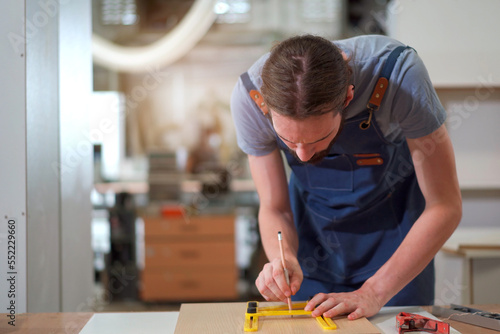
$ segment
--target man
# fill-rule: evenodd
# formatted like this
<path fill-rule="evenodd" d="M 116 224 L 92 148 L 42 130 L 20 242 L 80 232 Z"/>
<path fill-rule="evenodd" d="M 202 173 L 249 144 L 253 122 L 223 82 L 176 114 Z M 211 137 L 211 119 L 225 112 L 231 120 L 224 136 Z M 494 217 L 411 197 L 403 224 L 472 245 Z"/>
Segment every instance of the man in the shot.
<path fill-rule="evenodd" d="M 434 297 L 434 278 L 433 257 L 457 226 L 461 218 L 461 197 L 456 174 L 453 149 L 444 124 L 446 114 L 435 93 L 424 65 L 414 50 L 385 36 L 364 36 L 332 42 L 316 36 L 307 35 L 290 38 L 280 43 L 255 63 L 239 80 L 233 92 L 231 106 L 240 148 L 248 154 L 250 168 L 260 199 L 259 221 L 262 242 L 269 261 L 255 282 L 265 300 L 305 300 L 312 296 L 305 310 L 314 310 L 313 316 L 347 314 L 349 319 L 375 315 L 383 305 L 399 305 L 432 304 Z M 282 230 L 290 282 L 288 287 L 283 271 L 277 235 Z M 281 151 L 292 169 L 288 186 Z"/>

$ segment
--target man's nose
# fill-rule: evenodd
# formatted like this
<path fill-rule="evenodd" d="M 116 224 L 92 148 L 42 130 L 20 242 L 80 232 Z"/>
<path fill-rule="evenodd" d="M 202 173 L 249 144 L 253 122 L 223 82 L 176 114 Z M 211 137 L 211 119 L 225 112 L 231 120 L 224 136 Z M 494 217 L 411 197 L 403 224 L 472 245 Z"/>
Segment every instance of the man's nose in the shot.
<path fill-rule="evenodd" d="M 299 145 L 296 149 L 295 151 L 297 156 L 302 162 L 306 162 L 310 160 L 314 155 L 315 153 L 314 148 L 310 147 L 309 148 L 301 145 Z"/>

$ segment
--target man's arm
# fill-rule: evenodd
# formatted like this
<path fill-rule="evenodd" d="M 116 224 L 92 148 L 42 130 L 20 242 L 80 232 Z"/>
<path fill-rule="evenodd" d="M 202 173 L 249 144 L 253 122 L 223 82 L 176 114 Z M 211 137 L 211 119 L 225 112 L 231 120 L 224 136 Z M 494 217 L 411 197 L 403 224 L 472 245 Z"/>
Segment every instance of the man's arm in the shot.
<path fill-rule="evenodd" d="M 297 260 L 298 238 L 294 224 L 289 200 L 287 182 L 280 150 L 276 149 L 268 155 L 258 157 L 249 155 L 249 163 L 252 176 L 258 192 L 260 201 L 259 218 L 259 225 L 262 243 L 269 261 L 263 268 L 256 281 L 256 285 L 260 292 L 266 300 L 280 300 L 286 302 L 286 298 L 298 291 L 302 282 L 303 276 Z M 277 236 L 278 230 L 282 232 L 285 247 L 284 251 L 290 278 L 290 288 L 288 288 L 282 267 L 278 240 Z"/>
<path fill-rule="evenodd" d="M 363 285 L 359 290 L 349 293 L 318 294 L 306 305 L 306 310 L 312 310 L 313 306 L 322 303 L 313 313 L 313 317 L 322 314 L 329 317 L 350 312 L 349 319 L 354 319 L 364 316 L 372 316 L 396 294 L 423 270 L 432 259 L 459 224 L 462 212 L 461 196 L 457 178 L 453 148 L 445 126 L 441 127 L 429 135 L 416 139 L 407 139 L 414 164 L 418 182 L 426 201 L 425 209 L 399 247 L 389 260 L 370 278 Z"/>

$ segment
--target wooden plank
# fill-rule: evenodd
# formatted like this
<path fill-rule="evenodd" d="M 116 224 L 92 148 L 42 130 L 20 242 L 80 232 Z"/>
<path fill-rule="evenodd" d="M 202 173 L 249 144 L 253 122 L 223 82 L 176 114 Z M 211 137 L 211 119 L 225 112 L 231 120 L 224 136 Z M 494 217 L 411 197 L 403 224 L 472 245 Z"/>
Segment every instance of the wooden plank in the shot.
<path fill-rule="evenodd" d="M 252 333 L 250 332 L 244 332 L 244 323 L 246 307 L 246 303 L 202 303 L 200 304 L 182 304 L 175 332 L 176 334 L 195 333 L 215 334 L 234 333 Z M 370 334 L 381 333 L 378 329 L 365 318 L 352 321 L 347 320 L 346 316 L 333 318 L 338 327 L 338 330 L 327 331 L 323 330 L 314 318 L 307 316 L 294 316 L 293 318 L 288 317 L 264 317 L 259 319 L 259 329 L 257 333 L 274 333 L 278 334 L 303 333 L 311 333 L 354 334 Z M 277 305 L 283 305 L 280 303 L 259 302 L 259 307 Z"/>

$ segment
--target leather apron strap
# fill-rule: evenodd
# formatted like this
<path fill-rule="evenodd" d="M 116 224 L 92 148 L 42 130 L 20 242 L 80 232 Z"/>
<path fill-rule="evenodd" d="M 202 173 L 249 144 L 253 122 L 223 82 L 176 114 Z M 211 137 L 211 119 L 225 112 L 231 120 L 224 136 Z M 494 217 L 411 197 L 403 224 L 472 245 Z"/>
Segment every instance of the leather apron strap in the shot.
<path fill-rule="evenodd" d="M 383 98 L 388 86 L 389 82 L 389 78 L 391 74 L 395 64 L 399 56 L 405 49 L 410 48 L 409 46 L 399 46 L 394 49 L 390 54 L 387 59 L 382 70 L 378 80 L 374 88 L 370 99 L 367 105 L 369 112 L 369 117 L 367 121 L 360 124 L 360 128 L 364 130 L 370 126 L 373 115 L 373 112 L 378 110 L 381 104 Z"/>
<path fill-rule="evenodd" d="M 244 72 L 240 77 L 244 86 L 252 99 L 261 110 L 264 115 L 267 115 L 269 111 L 267 107 L 261 94 L 252 82 L 248 74 L 248 72 Z"/>

